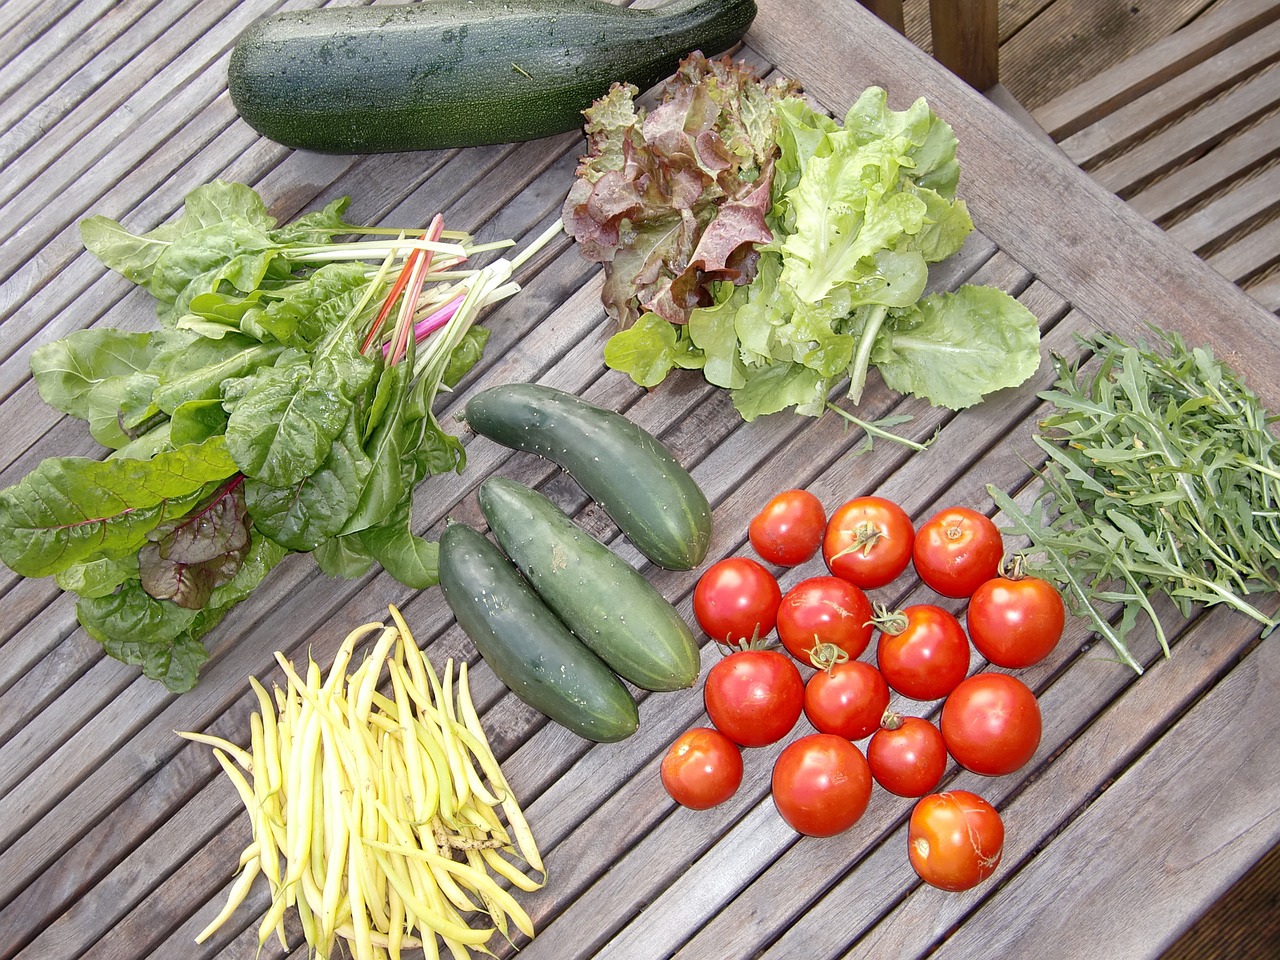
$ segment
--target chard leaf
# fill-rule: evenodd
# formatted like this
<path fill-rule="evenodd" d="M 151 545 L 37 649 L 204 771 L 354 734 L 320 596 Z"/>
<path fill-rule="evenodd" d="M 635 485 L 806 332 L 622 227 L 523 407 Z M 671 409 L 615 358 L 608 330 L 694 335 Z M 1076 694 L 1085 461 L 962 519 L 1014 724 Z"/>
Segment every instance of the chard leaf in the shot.
<path fill-rule="evenodd" d="M 374 565 L 374 558 L 362 542 L 359 533 L 335 537 L 321 544 L 312 554 L 322 572 L 331 577 L 343 579 L 356 579 L 366 574 Z"/>
<path fill-rule="evenodd" d="M 171 350 L 157 358 L 150 371 L 159 380 L 153 396 L 158 408 L 171 415 L 182 403 L 222 399 L 223 385 L 228 381 L 247 376 L 257 369 L 274 363 L 285 349 L 277 344 L 263 344 L 235 333 L 217 340 L 200 337 L 189 340 L 184 347 Z"/>
<path fill-rule="evenodd" d="M 890 389 L 928 399 L 932 404 L 958 410 L 973 405 L 990 392 L 1024 383 L 1039 365 L 1039 332 L 1036 317 L 1013 297 L 995 288 L 967 285 L 954 292 L 925 297 L 916 308 L 891 313 L 890 319 L 882 326 L 871 357 Z"/>
<path fill-rule="evenodd" d="M 0 492 L 0 559 L 21 576 L 43 577 L 91 559 L 123 557 L 143 546 L 148 533 L 167 520 L 184 515 L 200 498 L 207 484 L 229 478 L 236 470 L 221 436 L 203 443 L 157 454 L 152 460 L 64 458 L 47 458 L 16 485 Z"/>
<path fill-rule="evenodd" d="M 152 333 L 134 333 L 111 329 L 88 329 L 74 332 L 63 338 L 40 346 L 32 354 L 30 367 L 41 397 L 46 403 L 63 413 L 85 421 L 90 418 L 92 396 L 106 381 L 116 381 L 147 369 L 155 352 Z"/>
<path fill-rule="evenodd" d="M 170 420 L 170 442 L 176 447 L 193 443 L 201 443 L 208 439 L 225 431 L 227 416 L 220 399 L 189 401 L 180 405 L 174 410 Z"/>
<path fill-rule="evenodd" d="M 103 216 L 91 217 L 80 223 L 80 234 L 85 247 L 106 266 L 140 286 L 150 286 L 162 257 L 186 236 L 226 222 L 242 221 L 261 230 L 271 229 L 275 222 L 268 214 L 265 205 L 255 191 L 245 185 L 216 181 L 194 189 L 185 199 L 183 213 L 178 219 L 141 235 L 134 235 L 119 223 Z"/>
<path fill-rule="evenodd" d="M 226 391 L 233 403 L 226 430 L 227 445 L 240 470 L 250 477 L 276 487 L 289 487 L 299 483 L 316 471 L 328 455 L 331 447 L 351 417 L 356 396 L 370 385 L 376 369 L 375 362 L 359 354 L 351 328 L 336 330 L 310 360 L 298 353 L 272 367 L 262 367 Z"/>
<path fill-rule="evenodd" d="M 255 526 L 266 536 L 290 550 L 309 552 L 341 531 L 355 509 L 365 483 L 373 469 L 373 464 L 361 449 L 357 429 L 350 419 L 343 432 L 335 439 L 324 462 L 314 473 L 291 487 L 278 487 L 251 479 L 245 483 L 245 498 Z"/>
<path fill-rule="evenodd" d="M 168 689 L 180 692 L 194 685 L 199 668 L 209 656 L 199 642 L 182 639 L 182 635 L 196 619 L 197 611 L 149 596 L 135 579 L 107 596 L 82 598 L 77 604 L 77 617 L 87 633 L 102 644 L 109 655 L 128 664 L 141 666 L 147 678 L 163 681 Z"/>
<path fill-rule="evenodd" d="M 147 288 L 156 299 L 158 315 L 161 321 L 171 326 L 188 311 L 192 300 L 202 293 L 220 291 L 226 285 L 245 294 L 256 289 L 280 250 L 264 232 L 240 221 L 230 220 L 215 223 L 176 239 L 162 251 L 156 260 Z"/>
<path fill-rule="evenodd" d="M 426 589 L 438 583 L 438 544 L 413 534 L 410 528 L 410 513 L 408 501 L 404 501 L 384 524 L 361 531 L 357 536 L 360 543 L 380 566 L 399 582 L 413 589 Z"/>
<path fill-rule="evenodd" d="M 280 244 L 323 244 L 331 241 L 334 236 L 357 232 L 357 228 L 345 221 L 344 215 L 351 202 L 349 197 L 341 197 L 332 201 L 320 210 L 305 214 L 284 225 L 270 230 L 271 239 Z"/>
<path fill-rule="evenodd" d="M 220 489 L 211 500 L 198 506 L 185 516 L 160 524 L 148 534 L 148 543 L 139 550 L 139 578 L 145 591 L 155 599 L 170 600 L 184 608 L 199 609 L 205 606 L 215 588 L 229 582 L 238 572 L 250 546 L 250 523 L 240 482 L 233 482 Z"/>
<path fill-rule="evenodd" d="M 103 558 L 74 565 L 55 574 L 55 581 L 61 589 L 86 597 L 95 598 L 106 596 L 128 581 L 138 579 L 138 560 L 136 554 L 121 558 L 109 559 Z"/>

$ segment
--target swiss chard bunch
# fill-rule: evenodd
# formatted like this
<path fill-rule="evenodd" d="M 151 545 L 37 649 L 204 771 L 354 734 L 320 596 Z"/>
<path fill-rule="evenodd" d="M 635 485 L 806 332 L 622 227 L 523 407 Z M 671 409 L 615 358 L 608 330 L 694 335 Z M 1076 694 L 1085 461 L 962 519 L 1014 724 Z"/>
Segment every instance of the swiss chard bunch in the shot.
<path fill-rule="evenodd" d="M 312 552 L 327 574 L 355 577 L 377 563 L 406 585 L 423 588 L 436 582 L 436 546 L 410 531 L 413 490 L 428 475 L 462 469 L 466 460 L 459 439 L 442 431 L 431 409 L 438 390 L 456 382 L 481 356 L 488 332 L 473 323 L 480 308 L 514 292 L 513 263 L 502 258 L 480 270 L 459 267 L 481 249 L 467 235 L 444 232 L 439 219 L 419 235 L 357 227 L 343 221 L 347 200 L 279 226 L 256 193 L 244 185 L 216 182 L 192 191 L 179 218 L 140 236 L 101 216 L 81 223 L 83 242 L 106 265 L 147 290 L 155 298 L 160 328 L 146 332 L 90 328 L 37 348 L 30 363 L 41 397 L 55 409 L 87 422 L 91 435 L 107 450 L 104 458 L 47 458 L 17 484 L 0 492 L 0 559 L 23 577 L 54 576 L 62 588 L 78 593 L 77 618 L 108 652 L 179 692 L 192 687 L 207 654 L 200 640 L 290 552 Z M 378 239 L 334 242 L 357 233 Z"/>
<path fill-rule="evenodd" d="M 587 112 L 588 149 L 562 217 L 585 255 L 605 265 L 604 306 L 624 328 L 606 344 L 605 362 L 646 386 L 656 385 L 674 368 L 700 369 L 709 382 L 730 390 L 744 420 L 788 408 L 810 415 L 821 415 L 836 384 L 847 377 L 849 397 L 857 403 L 873 365 L 891 388 L 956 410 L 974 404 L 990 391 L 1023 383 L 1039 365 L 1039 331 L 1034 315 L 1001 290 L 971 285 L 924 297 L 930 265 L 956 253 L 974 227 L 963 202 L 955 197 L 959 174 L 954 133 L 921 99 L 904 111 L 889 110 L 885 90 L 869 88 L 840 123 L 811 109 L 788 82 L 762 83 L 744 66 L 694 55 L 687 59 L 651 113 L 636 105 L 633 89 L 618 85 Z"/>

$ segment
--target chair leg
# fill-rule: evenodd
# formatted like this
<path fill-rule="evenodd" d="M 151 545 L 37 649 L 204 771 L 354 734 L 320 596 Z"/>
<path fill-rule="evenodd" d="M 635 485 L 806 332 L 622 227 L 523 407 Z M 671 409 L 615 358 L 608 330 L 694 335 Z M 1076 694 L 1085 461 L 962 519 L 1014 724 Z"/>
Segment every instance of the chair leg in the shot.
<path fill-rule="evenodd" d="M 930 0 L 930 15 L 934 58 L 979 91 L 985 91 L 999 83 L 998 54 L 999 50 L 998 0 Z"/>
<path fill-rule="evenodd" d="M 901 33 L 905 33 L 904 6 L 903 0 L 858 0 L 861 4 L 882 20 Z"/>

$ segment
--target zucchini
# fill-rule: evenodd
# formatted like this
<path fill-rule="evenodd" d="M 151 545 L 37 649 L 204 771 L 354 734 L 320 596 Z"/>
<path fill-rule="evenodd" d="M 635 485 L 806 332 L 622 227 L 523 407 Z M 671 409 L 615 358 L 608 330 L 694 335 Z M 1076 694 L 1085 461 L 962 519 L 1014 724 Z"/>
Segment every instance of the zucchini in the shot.
<path fill-rule="evenodd" d="M 447 148 L 531 140 L 582 127 L 581 112 L 619 80 L 646 89 L 673 73 L 682 58 L 697 48 L 710 55 L 726 50 L 741 38 L 756 15 L 755 0 L 672 0 L 654 9 L 630 8 L 599 0 L 428 0 L 414 4 L 334 7 L 278 13 L 253 22 L 236 41 L 228 68 L 229 93 L 242 118 L 259 133 L 286 146 L 333 153 L 374 153 Z"/>
<path fill-rule="evenodd" d="M 624 739 L 639 729 L 638 705 L 621 680 L 552 613 L 493 542 L 465 524 L 450 523 L 439 539 L 440 587 L 456 619 L 491 669 L 522 701 L 578 735 L 597 742 L 613 742 Z"/>
<path fill-rule="evenodd" d="M 693 687 L 700 670 L 699 648 L 688 625 L 661 593 L 634 567 L 582 529 L 546 496 L 514 481 L 493 476 L 480 485 L 479 502 L 496 540 L 548 607 L 620 677 L 649 691 L 669 691 Z"/>
<path fill-rule="evenodd" d="M 711 539 L 711 513 L 707 498 L 691 476 L 656 438 L 621 414 L 597 407 L 566 392 L 535 383 L 496 385 L 473 396 L 465 406 L 465 420 L 478 433 L 511 448 L 544 456 L 560 466 L 602 507 L 645 558 L 668 570 L 691 570 L 704 559 Z"/>

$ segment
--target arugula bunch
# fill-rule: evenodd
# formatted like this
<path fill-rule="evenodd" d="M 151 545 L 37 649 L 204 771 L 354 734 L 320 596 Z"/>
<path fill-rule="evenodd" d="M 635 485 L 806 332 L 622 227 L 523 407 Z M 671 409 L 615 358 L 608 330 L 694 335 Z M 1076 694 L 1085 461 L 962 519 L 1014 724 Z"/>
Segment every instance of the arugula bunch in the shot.
<path fill-rule="evenodd" d="M 312 552 L 325 573 L 353 578 L 378 563 L 401 582 L 420 589 L 436 582 L 436 546 L 410 531 L 413 490 L 428 475 L 462 469 L 466 459 L 459 439 L 442 431 L 431 409 L 438 390 L 456 383 L 482 354 L 488 331 L 473 324 L 478 308 L 516 291 L 509 278 L 515 263 L 502 259 L 478 271 L 458 266 L 483 247 L 435 222 L 422 236 L 352 226 L 343 220 L 346 198 L 282 226 L 271 217 L 260 197 L 246 185 L 215 182 L 192 191 L 179 218 L 140 236 L 101 216 L 82 222 L 82 238 L 92 254 L 154 296 L 160 327 L 149 332 L 86 329 L 36 349 L 30 365 L 42 398 L 59 411 L 87 422 L 92 435 L 107 451 L 105 458 L 50 457 L 0 496 L 0 559 L 23 577 L 54 576 L 61 587 L 78 594 L 77 618 L 108 652 L 178 692 L 192 687 L 207 654 L 200 640 L 290 552 Z M 334 242 L 352 234 L 384 235 L 374 240 Z"/>
<path fill-rule="evenodd" d="M 765 85 L 744 66 L 695 54 L 686 59 L 651 112 L 636 104 L 634 88 L 618 85 L 586 111 L 588 146 L 561 216 L 585 256 L 605 266 L 604 304 L 623 328 L 606 344 L 605 362 L 645 386 L 657 385 L 673 368 L 700 369 L 708 381 L 729 390 L 744 420 L 791 407 L 801 414 L 821 415 L 836 384 L 848 377 L 848 395 L 857 403 L 873 365 L 891 388 L 956 410 L 971 405 L 993 390 L 1023 383 L 1039 365 L 1039 330 L 1033 315 L 1001 290 L 971 285 L 923 298 L 930 265 L 956 253 L 974 227 L 963 201 L 955 198 L 959 172 L 954 133 L 920 98 L 906 111 L 889 110 L 884 89 L 867 89 L 840 123 L 812 109 L 786 80 Z"/>
<path fill-rule="evenodd" d="M 1166 657 L 1171 650 L 1152 598 L 1163 594 L 1188 618 L 1196 607 L 1223 604 L 1259 622 L 1267 635 L 1280 623 L 1274 600 L 1280 592 L 1280 443 L 1273 430 L 1276 419 L 1232 369 L 1205 348 L 1190 348 L 1176 333 L 1153 327 L 1156 343 L 1131 343 L 1106 332 L 1078 338 L 1092 355 L 1087 368 L 1054 355 L 1058 377 L 1052 389 L 1040 394 L 1052 407 L 1035 439 L 1046 459 L 1037 473 L 1036 499 L 1025 511 L 1003 490 L 987 487 L 1013 533 L 1026 539 L 1028 569 L 1060 584 L 1073 611 L 1089 619 L 1120 660 L 1140 674 L 1144 669 L 1127 647 L 1129 632 L 1140 620 L 1150 624 Z M 1120 614 L 1111 622 L 1113 604 Z"/>

